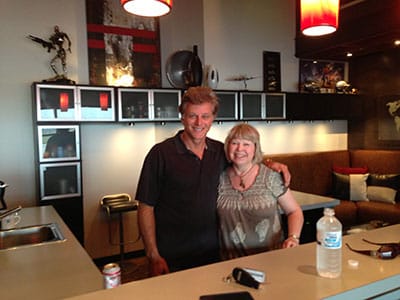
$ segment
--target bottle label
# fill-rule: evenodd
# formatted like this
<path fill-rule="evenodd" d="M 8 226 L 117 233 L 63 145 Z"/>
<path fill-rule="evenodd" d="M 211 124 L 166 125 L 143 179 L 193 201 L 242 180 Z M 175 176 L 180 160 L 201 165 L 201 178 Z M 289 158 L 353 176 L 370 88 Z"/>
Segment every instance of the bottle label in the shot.
<path fill-rule="evenodd" d="M 335 231 L 337 232 L 326 232 L 323 236 L 323 240 L 322 238 L 321 243 L 325 248 L 332 249 L 337 249 L 341 248 L 342 244 L 342 235 L 340 231 Z"/>

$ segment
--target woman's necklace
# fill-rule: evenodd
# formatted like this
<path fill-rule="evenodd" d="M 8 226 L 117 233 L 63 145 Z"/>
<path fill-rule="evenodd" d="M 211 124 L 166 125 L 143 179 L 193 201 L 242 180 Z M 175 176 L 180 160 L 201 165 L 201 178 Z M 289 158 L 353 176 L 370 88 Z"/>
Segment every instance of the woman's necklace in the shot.
<path fill-rule="evenodd" d="M 233 168 L 235 172 L 236 176 L 238 176 L 240 180 L 239 186 L 244 189 L 245 189 L 246 185 L 245 187 L 244 178 L 247 174 L 248 175 L 255 165 L 253 164 L 245 171 L 241 173 L 243 174 L 237 174 L 239 173 L 237 169 L 234 166 Z"/>

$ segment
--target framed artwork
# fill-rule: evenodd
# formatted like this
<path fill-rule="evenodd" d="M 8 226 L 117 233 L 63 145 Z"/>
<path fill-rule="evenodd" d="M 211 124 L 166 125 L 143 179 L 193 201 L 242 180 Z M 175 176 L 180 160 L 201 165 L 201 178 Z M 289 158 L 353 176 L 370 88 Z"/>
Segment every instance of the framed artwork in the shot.
<path fill-rule="evenodd" d="M 263 54 L 263 67 L 264 91 L 269 92 L 281 92 L 281 74 L 280 57 L 280 53 L 276 52 L 264 51 Z"/>
<path fill-rule="evenodd" d="M 377 103 L 378 121 L 378 140 L 385 140 L 400 141 L 400 95 L 389 95 L 387 96 L 378 97 L 376 103 Z"/>
<path fill-rule="evenodd" d="M 160 53 L 159 18 L 140 17 L 130 14 L 124 11 L 119 1 L 111 0 L 86 0 L 87 29 L 88 43 L 89 77 L 89 81 L 91 85 L 104 85 L 123 86 L 144 87 L 148 88 L 161 87 L 161 62 Z"/>
<path fill-rule="evenodd" d="M 300 60 L 299 75 L 299 92 L 312 92 L 331 93 L 335 92 L 336 83 L 342 80 L 346 80 L 345 75 L 345 62 L 324 61 L 308 60 Z"/>

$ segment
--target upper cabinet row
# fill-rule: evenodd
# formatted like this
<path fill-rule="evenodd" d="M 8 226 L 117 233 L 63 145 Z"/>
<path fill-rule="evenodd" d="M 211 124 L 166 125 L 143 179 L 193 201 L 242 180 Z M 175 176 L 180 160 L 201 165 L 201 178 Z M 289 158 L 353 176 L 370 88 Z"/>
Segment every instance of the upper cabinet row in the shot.
<path fill-rule="evenodd" d="M 182 90 L 172 89 L 147 89 L 137 88 L 63 85 L 35 84 L 34 89 L 36 112 L 36 118 L 38 122 L 116 122 L 180 121 L 180 116 L 178 108 L 181 102 Z M 219 101 L 219 109 L 217 121 L 230 120 L 242 120 L 285 119 L 286 115 L 285 93 L 269 93 L 250 91 L 216 91 Z"/>
<path fill-rule="evenodd" d="M 180 115 L 177 108 L 181 104 L 182 90 L 174 89 L 146 89 L 138 88 L 73 85 L 34 84 L 34 100 L 36 108 L 36 121 L 41 122 L 150 122 L 180 121 Z M 245 121 L 258 120 L 321 120 L 348 119 L 362 115 L 363 107 L 362 97 L 355 95 L 333 94 L 268 93 L 257 91 L 238 91 L 216 90 L 220 106 L 216 121 L 230 121 L 241 120 Z"/>

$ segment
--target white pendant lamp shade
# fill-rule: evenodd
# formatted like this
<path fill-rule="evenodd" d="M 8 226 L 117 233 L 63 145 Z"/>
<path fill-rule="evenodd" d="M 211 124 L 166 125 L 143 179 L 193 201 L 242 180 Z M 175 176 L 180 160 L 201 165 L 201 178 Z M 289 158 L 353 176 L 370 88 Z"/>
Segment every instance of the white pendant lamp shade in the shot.
<path fill-rule="evenodd" d="M 337 30 L 338 24 L 339 4 L 339 0 L 301 0 L 300 14 L 301 26 L 301 30 L 304 35 L 311 36 L 319 36 L 329 34 Z"/>
<path fill-rule="evenodd" d="M 121 4 L 126 11 L 133 14 L 146 17 L 157 17 L 165 15 L 170 12 L 172 8 L 172 4 L 173 0 L 120 0 Z"/>

